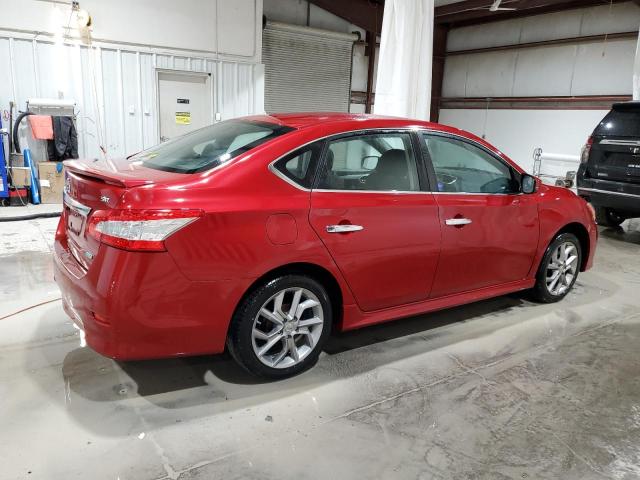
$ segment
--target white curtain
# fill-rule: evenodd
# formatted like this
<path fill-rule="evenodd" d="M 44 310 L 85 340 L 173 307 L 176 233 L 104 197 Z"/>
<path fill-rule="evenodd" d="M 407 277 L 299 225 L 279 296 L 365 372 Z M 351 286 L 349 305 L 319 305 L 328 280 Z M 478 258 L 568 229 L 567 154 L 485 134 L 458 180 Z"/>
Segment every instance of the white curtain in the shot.
<path fill-rule="evenodd" d="M 374 109 L 374 113 L 428 120 L 430 113 L 434 12 L 434 0 L 386 0 L 385 4 L 378 65 Z"/>
<path fill-rule="evenodd" d="M 634 100 L 640 100 L 640 37 L 639 35 L 636 51 L 633 71 L 632 98 Z"/>

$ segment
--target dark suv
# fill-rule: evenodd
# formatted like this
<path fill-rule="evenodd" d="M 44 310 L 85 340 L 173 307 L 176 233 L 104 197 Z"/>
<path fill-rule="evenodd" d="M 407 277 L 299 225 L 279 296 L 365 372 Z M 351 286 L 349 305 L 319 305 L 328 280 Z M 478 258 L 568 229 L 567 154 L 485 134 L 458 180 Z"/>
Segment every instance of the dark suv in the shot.
<path fill-rule="evenodd" d="M 640 217 L 640 101 L 613 104 L 612 109 L 597 126 L 583 148 L 577 179 L 578 194 L 592 204 L 595 209 L 597 224 L 614 227 L 618 226 L 627 218 Z"/>

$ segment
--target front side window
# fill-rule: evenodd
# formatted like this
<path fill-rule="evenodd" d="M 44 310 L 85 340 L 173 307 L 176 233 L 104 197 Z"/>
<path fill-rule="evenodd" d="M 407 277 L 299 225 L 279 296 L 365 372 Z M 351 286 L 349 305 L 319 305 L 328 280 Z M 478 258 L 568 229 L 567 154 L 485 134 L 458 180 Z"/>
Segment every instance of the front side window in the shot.
<path fill-rule="evenodd" d="M 519 183 L 516 179 L 516 175 L 512 168 L 482 149 L 464 141 L 448 137 L 424 134 L 423 138 L 433 165 L 437 180 L 437 190 L 441 192 L 464 193 L 506 194 L 519 192 Z"/>
<path fill-rule="evenodd" d="M 401 191 L 416 191 L 420 189 L 416 160 L 411 145 L 411 138 L 409 133 L 382 133 L 378 134 L 366 134 L 337 139 L 330 141 L 326 152 L 323 170 L 319 175 L 317 189 L 342 190 Z"/>
<path fill-rule="evenodd" d="M 180 173 L 194 173 L 210 169 L 221 165 L 227 161 L 293 129 L 273 123 L 238 120 L 231 120 L 209 126 L 161 144 L 128 158 L 133 162 L 141 162 L 146 167 L 161 170 Z"/>

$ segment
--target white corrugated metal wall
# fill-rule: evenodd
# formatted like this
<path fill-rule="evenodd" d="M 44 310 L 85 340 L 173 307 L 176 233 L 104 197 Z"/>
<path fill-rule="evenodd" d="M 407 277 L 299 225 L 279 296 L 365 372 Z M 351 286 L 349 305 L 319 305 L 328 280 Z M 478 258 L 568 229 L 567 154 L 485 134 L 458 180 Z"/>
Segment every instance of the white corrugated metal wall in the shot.
<path fill-rule="evenodd" d="M 453 29 L 449 32 L 443 86 L 443 97 L 464 98 L 586 96 L 631 95 L 636 38 L 607 38 L 531 47 L 518 47 L 526 43 L 617 33 L 636 32 L 640 21 L 640 9 L 635 3 L 625 2 L 508 20 Z M 599 120 L 605 115 L 608 108 L 584 109 L 556 108 L 555 109 L 516 107 L 509 109 L 470 109 L 462 107 L 443 107 L 440 111 L 440 121 L 482 135 L 525 168 L 531 169 L 533 149 L 540 147 L 547 152 L 578 155 L 583 144 Z M 463 53 L 469 49 L 480 49 L 504 46 L 515 47 L 506 50 Z"/>
<path fill-rule="evenodd" d="M 640 21 L 640 8 L 632 3 L 626 2 L 501 21 L 452 29 L 448 36 L 443 89 L 443 97 L 568 96 L 630 94 L 636 40 L 632 38 L 609 38 L 540 46 L 532 48 L 514 48 L 507 50 L 454 54 L 465 50 L 520 45 L 535 42 L 629 32 L 637 32 Z"/>
<path fill-rule="evenodd" d="M 76 106 L 80 156 L 95 157 L 100 155 L 99 145 L 104 145 L 108 156 L 115 157 L 130 154 L 159 143 L 156 68 L 210 73 L 212 77 L 212 112 L 217 113 L 224 119 L 262 112 L 262 84 L 263 68 L 261 64 L 224 61 L 209 57 L 191 55 L 184 52 L 156 51 L 152 48 L 101 44 L 94 44 L 91 48 L 81 44 L 57 43 L 49 37 L 42 38 L 0 33 L 0 111 L 8 110 L 10 100 L 14 101 L 18 109 L 24 110 L 28 98 L 59 98 L 74 99 Z"/>

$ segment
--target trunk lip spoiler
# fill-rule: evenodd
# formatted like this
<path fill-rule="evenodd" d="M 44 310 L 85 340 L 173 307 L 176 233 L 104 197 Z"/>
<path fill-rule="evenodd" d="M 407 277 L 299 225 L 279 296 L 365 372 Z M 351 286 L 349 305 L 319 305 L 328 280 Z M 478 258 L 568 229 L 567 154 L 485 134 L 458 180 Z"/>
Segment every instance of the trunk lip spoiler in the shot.
<path fill-rule="evenodd" d="M 155 183 L 151 180 L 136 178 L 126 178 L 127 173 L 120 172 L 116 175 L 104 170 L 102 170 L 91 168 L 85 163 L 75 160 L 74 160 L 64 162 L 65 167 L 69 172 L 94 178 L 101 181 L 117 186 L 128 188 L 145 185 L 149 185 Z"/>

